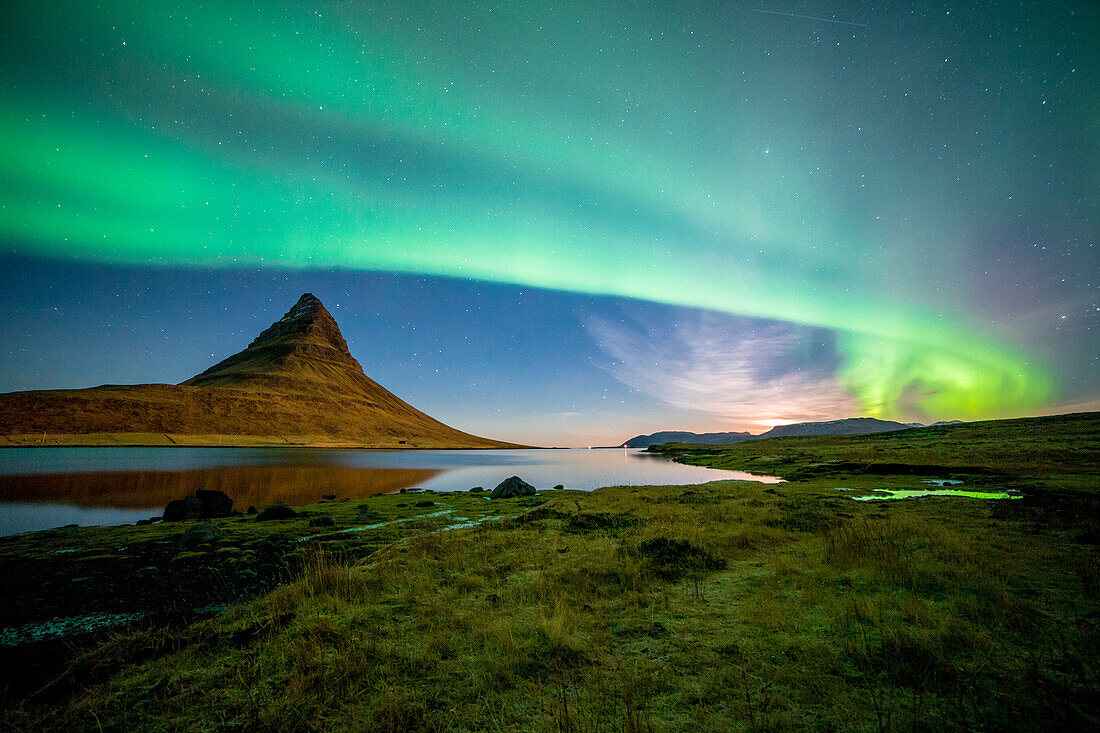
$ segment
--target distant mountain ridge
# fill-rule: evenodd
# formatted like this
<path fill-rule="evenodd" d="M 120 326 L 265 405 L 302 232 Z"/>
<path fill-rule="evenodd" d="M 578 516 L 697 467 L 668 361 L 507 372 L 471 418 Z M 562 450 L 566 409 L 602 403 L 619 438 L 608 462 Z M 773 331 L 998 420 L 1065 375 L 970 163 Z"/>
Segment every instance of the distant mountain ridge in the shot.
<path fill-rule="evenodd" d="M 639 435 L 624 442 L 620 447 L 642 448 L 657 444 L 682 442 L 689 443 L 714 444 L 729 444 L 739 442 L 753 438 L 752 434 L 747 432 L 724 432 L 699 434 L 687 431 L 662 431 L 647 435 Z"/>
<path fill-rule="evenodd" d="M 778 437 L 828 435 L 848 435 L 869 434 L 902 430 L 925 426 L 919 423 L 904 423 L 861 417 L 819 422 L 809 422 L 778 426 L 758 435 L 745 432 L 713 433 L 698 434 L 684 431 L 664 431 L 646 435 L 640 435 L 623 442 L 622 447 L 643 448 L 658 444 L 675 442 L 713 444 L 733 444 L 746 441 Z M 934 424 L 954 424 L 962 421 L 945 421 Z"/>
<path fill-rule="evenodd" d="M 768 431 L 758 436 L 759 439 L 778 437 L 816 435 L 848 435 L 869 434 L 909 429 L 916 426 L 873 418 L 862 417 L 860 418 L 848 418 L 830 421 L 799 423 L 774 427 Z"/>
<path fill-rule="evenodd" d="M 266 329 L 244 349 L 180 384 L 108 385 L 89 389 L 16 392 L 0 395 L 0 444 L 131 445 L 319 445 L 369 447 L 471 448 L 517 447 L 509 443 L 478 437 L 452 428 L 411 406 L 367 376 L 350 351 L 334 318 L 314 295 L 306 292 L 283 317 Z"/>

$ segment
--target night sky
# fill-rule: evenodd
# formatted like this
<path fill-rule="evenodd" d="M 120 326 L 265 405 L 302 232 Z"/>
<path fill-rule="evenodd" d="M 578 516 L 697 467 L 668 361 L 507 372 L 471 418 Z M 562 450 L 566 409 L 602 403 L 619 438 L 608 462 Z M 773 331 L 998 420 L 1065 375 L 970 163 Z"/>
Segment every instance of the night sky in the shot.
<path fill-rule="evenodd" d="M 865 415 L 904 420 L 977 419 L 1099 408 L 1097 198 L 1100 182 L 1100 6 L 1093 2 L 871 4 L 847 0 L 750 3 L 156 2 L 9 2 L 0 5 L 0 230 L 1 391 L 183 380 L 239 349 L 309 290 L 326 303 L 368 375 L 421 409 L 459 429 L 539 445 L 606 444 L 658 429 L 759 431 L 785 422 Z"/>

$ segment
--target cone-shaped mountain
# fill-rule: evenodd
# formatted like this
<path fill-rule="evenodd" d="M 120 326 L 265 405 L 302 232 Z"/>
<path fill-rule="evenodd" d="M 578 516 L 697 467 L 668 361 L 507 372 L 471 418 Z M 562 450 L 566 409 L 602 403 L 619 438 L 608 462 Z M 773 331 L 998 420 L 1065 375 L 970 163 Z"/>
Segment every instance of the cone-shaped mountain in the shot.
<path fill-rule="evenodd" d="M 0 395 L 0 439 L 7 443 L 118 444 L 190 444 L 249 445 L 270 443 L 378 447 L 505 447 L 511 445 L 458 431 L 422 413 L 367 377 L 358 361 L 352 356 L 336 322 L 318 298 L 306 292 L 286 314 L 255 338 L 247 347 L 179 385 L 104 386 L 91 389 L 23 392 Z"/>
<path fill-rule="evenodd" d="M 335 320 L 319 299 L 306 292 L 285 315 L 260 334 L 244 349 L 186 381 L 184 385 L 211 387 L 250 387 L 283 393 L 344 395 L 405 404 L 365 375 L 358 361 L 352 356 Z"/>

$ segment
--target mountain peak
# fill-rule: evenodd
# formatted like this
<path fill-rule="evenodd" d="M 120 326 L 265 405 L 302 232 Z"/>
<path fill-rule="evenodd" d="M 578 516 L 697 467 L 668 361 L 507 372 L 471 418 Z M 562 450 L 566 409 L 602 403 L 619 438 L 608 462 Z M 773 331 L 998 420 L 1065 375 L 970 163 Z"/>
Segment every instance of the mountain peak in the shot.
<path fill-rule="evenodd" d="M 319 299 L 311 293 L 304 293 L 290 310 L 261 333 L 244 349 L 183 383 L 190 386 L 221 387 L 252 387 L 281 392 L 307 393 L 328 392 L 359 396 L 366 393 L 375 394 L 380 387 L 365 375 L 360 365 L 352 356 L 335 320 Z"/>
<path fill-rule="evenodd" d="M 252 349 L 261 347 L 268 344 L 298 342 L 303 345 L 307 343 L 328 346 L 343 354 L 350 355 L 347 345 L 334 318 L 318 298 L 311 293 L 304 293 L 290 310 L 253 340 L 248 348 Z"/>
<path fill-rule="evenodd" d="M 297 320 L 310 319 L 314 318 L 318 312 L 328 313 L 319 299 L 311 293 L 307 293 L 302 294 L 296 303 L 280 320 L 280 322 Z"/>

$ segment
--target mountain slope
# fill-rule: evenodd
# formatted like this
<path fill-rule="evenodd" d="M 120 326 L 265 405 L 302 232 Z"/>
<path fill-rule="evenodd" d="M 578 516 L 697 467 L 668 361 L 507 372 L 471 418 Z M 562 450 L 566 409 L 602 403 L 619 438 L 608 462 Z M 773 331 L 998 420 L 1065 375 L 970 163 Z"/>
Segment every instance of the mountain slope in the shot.
<path fill-rule="evenodd" d="M 179 385 L 109 385 L 90 389 L 19 392 L 0 395 L 0 439 L 14 444 L 127 444 L 131 445 L 196 444 L 232 445 L 291 444 L 376 447 L 475 448 L 508 447 L 512 445 L 471 435 L 450 427 L 416 409 L 369 378 L 351 355 L 335 321 L 319 300 L 308 292 L 284 315 L 243 350 Z"/>

